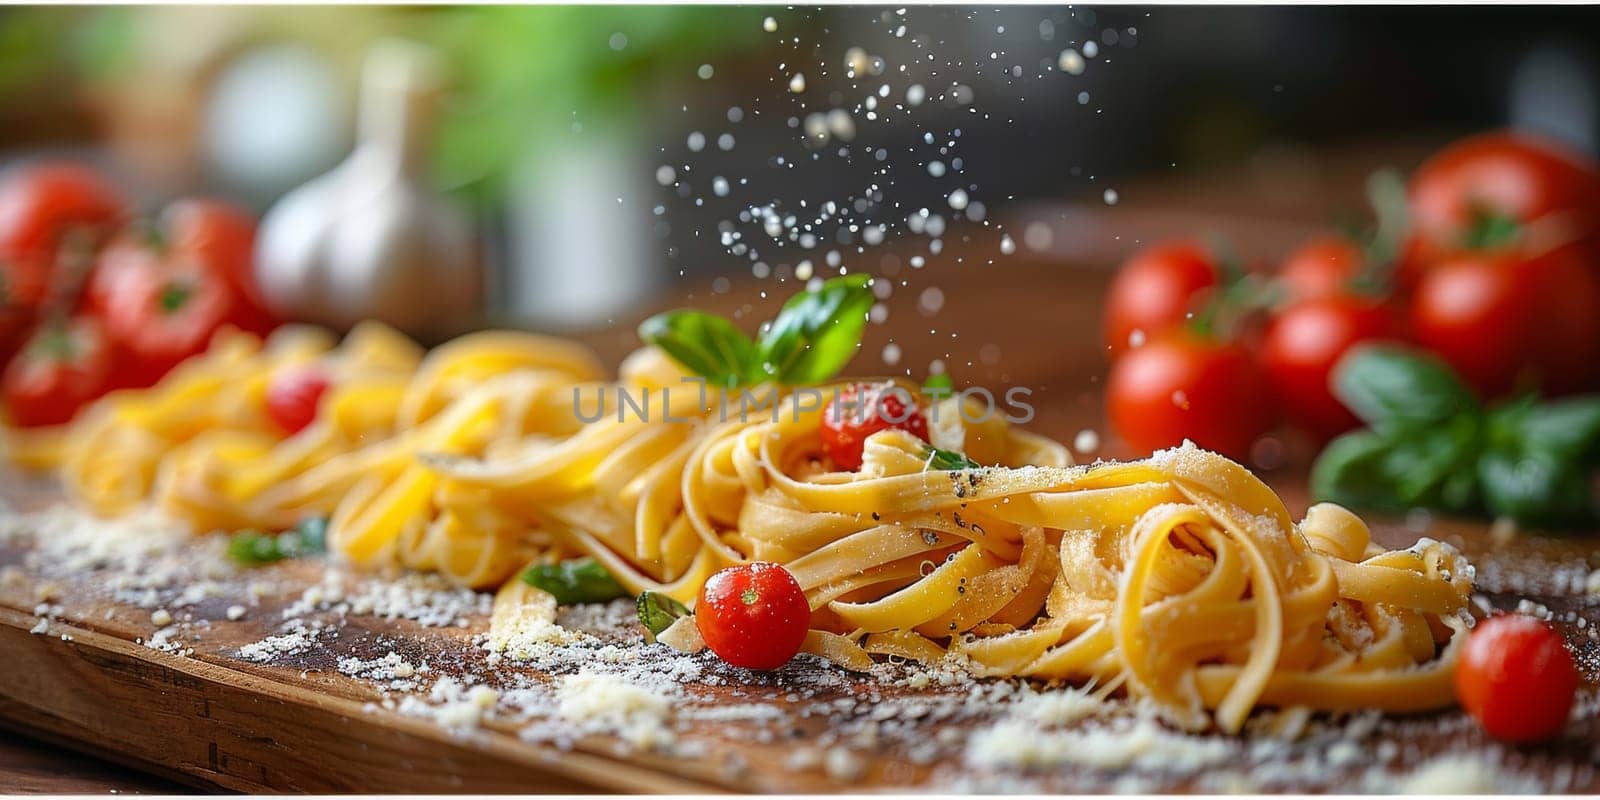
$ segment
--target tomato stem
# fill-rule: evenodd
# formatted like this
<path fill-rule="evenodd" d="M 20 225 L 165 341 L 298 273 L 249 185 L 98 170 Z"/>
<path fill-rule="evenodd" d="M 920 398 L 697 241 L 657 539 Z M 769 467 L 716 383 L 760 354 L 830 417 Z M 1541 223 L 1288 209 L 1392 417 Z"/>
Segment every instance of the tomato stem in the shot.
<path fill-rule="evenodd" d="M 1374 215 L 1375 223 L 1362 248 L 1362 267 L 1349 282 L 1348 288 L 1357 294 L 1369 296 L 1379 296 L 1387 293 L 1409 224 L 1408 203 L 1404 179 L 1399 172 L 1390 167 L 1369 174 L 1366 185 L 1366 194 Z"/>
<path fill-rule="evenodd" d="M 175 312 L 182 308 L 195 293 L 195 288 L 188 283 L 174 282 L 166 285 L 159 296 L 158 303 L 162 311 L 169 313 Z"/>
<path fill-rule="evenodd" d="M 1522 234 L 1522 224 L 1516 219 L 1480 205 L 1475 205 L 1471 211 L 1472 221 L 1463 237 L 1463 243 L 1466 248 L 1472 250 L 1485 250 L 1501 248 L 1515 243 Z"/>
<path fill-rule="evenodd" d="M 78 353 L 77 343 L 64 320 L 58 317 L 44 324 L 40 334 L 29 348 L 31 356 L 40 360 L 65 363 L 71 363 L 76 360 Z"/>

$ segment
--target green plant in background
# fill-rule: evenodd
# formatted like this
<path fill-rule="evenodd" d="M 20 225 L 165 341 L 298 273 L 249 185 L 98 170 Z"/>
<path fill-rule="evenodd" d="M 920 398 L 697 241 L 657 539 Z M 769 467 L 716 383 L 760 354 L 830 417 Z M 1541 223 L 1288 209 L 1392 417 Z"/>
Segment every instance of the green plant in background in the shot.
<path fill-rule="evenodd" d="M 201 54 L 188 60 L 194 72 L 214 72 L 217 62 L 257 45 L 290 41 L 313 48 L 353 77 L 367 46 L 378 37 L 398 36 L 436 46 L 451 67 L 452 96 L 442 108 L 435 160 L 442 188 L 465 191 L 480 204 L 497 198 L 509 167 L 527 152 L 558 135 L 573 135 L 574 123 L 634 124 L 661 109 L 653 98 L 664 81 L 693 81 L 696 67 L 737 51 L 772 45 L 771 36 L 760 31 L 765 9 L 679 6 L 506 6 L 290 8 L 282 7 L 184 8 L 154 7 L 22 8 L 0 14 L 0 102 L 42 85 L 114 86 L 159 61 L 161 80 L 174 79 L 171 50 Z"/>
<path fill-rule="evenodd" d="M 1313 466 L 1310 486 L 1315 497 L 1357 507 L 1402 512 L 1415 508 L 1430 508 L 1459 513 L 1486 513 L 1525 524 L 1554 527 L 1581 527 L 1600 519 L 1600 500 L 1593 481 L 1600 476 L 1600 395 L 1543 400 L 1528 396 L 1485 409 L 1445 364 L 1429 354 L 1392 347 L 1369 347 L 1353 351 L 1337 366 L 1333 378 L 1335 392 L 1370 428 L 1341 436 L 1328 444 Z"/>
<path fill-rule="evenodd" d="M 663 74 L 693 79 L 694 69 L 722 54 L 769 43 L 760 28 L 761 9 L 632 6 L 604 7 L 543 6 L 537 7 L 494 6 L 442 8 L 430 30 L 417 32 L 447 54 L 455 70 L 460 88 L 444 119 L 438 145 L 438 164 L 445 186 L 491 186 L 530 141 L 571 134 L 575 122 L 644 116 L 653 111 L 648 87 Z"/>

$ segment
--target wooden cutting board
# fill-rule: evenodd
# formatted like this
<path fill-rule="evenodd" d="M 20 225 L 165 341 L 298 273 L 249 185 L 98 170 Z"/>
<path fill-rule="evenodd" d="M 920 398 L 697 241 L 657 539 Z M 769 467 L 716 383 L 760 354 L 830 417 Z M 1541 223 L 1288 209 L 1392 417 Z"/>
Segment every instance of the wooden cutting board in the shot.
<path fill-rule="evenodd" d="M 1317 717 L 1293 744 L 1221 736 L 1160 740 L 1151 748 L 1034 768 L 971 769 L 966 759 L 975 739 L 1027 705 L 1008 684 L 970 683 L 888 664 L 876 677 L 854 677 L 802 658 L 774 675 L 750 676 L 717 666 L 714 657 L 673 659 L 683 693 L 670 747 L 647 751 L 607 734 L 552 739 L 547 720 L 518 718 L 510 702 L 553 678 L 545 670 L 504 664 L 491 668 L 473 639 L 488 623 L 479 603 L 447 619 L 411 620 L 372 613 L 298 612 L 328 576 L 320 562 L 281 564 L 239 574 L 214 575 L 216 543 L 194 542 L 165 557 L 162 569 L 179 564 L 167 586 L 150 596 L 126 587 L 126 569 L 66 569 L 36 555 L 39 544 L 26 535 L 0 540 L 0 724 L 199 786 L 247 791 L 379 792 L 716 791 L 802 792 L 876 789 L 1037 791 L 1290 790 L 1397 791 L 1429 764 L 1459 774 L 1465 764 L 1505 779 L 1501 790 L 1600 791 L 1600 641 L 1600 598 L 1583 587 L 1600 564 L 1600 538 L 1496 534 L 1484 523 L 1418 518 L 1376 526 L 1380 542 L 1404 547 L 1423 534 L 1459 544 L 1478 567 L 1478 587 L 1495 606 L 1548 612 L 1577 646 L 1585 679 L 1579 714 L 1562 741 L 1519 749 L 1488 741 L 1458 712 L 1389 719 Z M 1095 347 L 1107 273 L 1018 255 L 1002 279 L 980 256 L 998 251 L 992 237 L 961 245 L 971 254 L 967 267 L 932 264 L 895 288 L 887 325 L 871 327 L 854 373 L 892 371 L 876 355 L 892 340 L 918 376 L 934 358 L 982 386 L 1032 386 L 1038 418 L 1029 428 L 1070 443 L 1080 430 L 1102 428 L 1098 391 L 1106 365 Z M 476 727 L 441 727 L 428 692 L 444 676 L 497 689 L 496 711 Z M 756 282 L 736 282 L 730 292 L 693 291 L 675 300 L 726 314 L 767 314 L 775 305 Z M 614 646 L 605 667 L 648 679 L 659 656 L 641 648 L 637 631 L 622 630 L 626 607 L 606 616 Z M 313 647 L 251 661 L 244 650 L 283 633 L 289 617 L 330 622 Z M 340 671 L 341 664 L 371 665 L 390 654 L 431 671 L 410 690 Z M 611 364 L 638 345 L 630 318 L 580 336 Z M 0 496 L 25 509 L 54 501 L 52 485 L 0 472 Z M 1296 512 L 1306 506 L 1302 463 L 1269 477 Z M 937 320 L 918 313 L 918 291 L 942 286 L 946 306 Z M 1067 730 L 1116 727 L 1131 715 L 1122 707 Z M 367 586 L 414 587 L 414 579 L 363 578 Z M 1197 738 L 1202 744 L 1198 768 L 1181 764 Z M 928 325 L 960 329 L 959 339 L 927 333 Z M 146 645 L 166 628 L 168 652 Z M 175 618 L 170 626 L 155 623 L 162 607 Z M 1289 441 L 1288 463 L 1305 457 Z M 1122 455 L 1108 435 L 1104 455 Z M 569 658 L 560 671 L 582 669 Z"/>
<path fill-rule="evenodd" d="M 234 571 L 219 566 L 217 542 L 191 541 L 147 564 L 149 573 L 129 579 L 125 563 L 92 570 L 23 533 L 0 540 L 0 720 L 7 726 L 199 786 L 254 792 L 358 792 L 702 791 L 807 792 L 899 788 L 939 790 L 1018 789 L 1082 792 L 1121 790 L 1391 790 L 1441 754 L 1461 754 L 1508 776 L 1511 788 L 1588 792 L 1600 790 L 1595 764 L 1600 741 L 1600 700 L 1596 697 L 1600 596 L 1585 593 L 1584 582 L 1598 566 L 1591 539 L 1495 535 L 1482 524 L 1436 520 L 1421 531 L 1401 525 L 1379 526 L 1380 540 L 1406 545 L 1420 533 L 1459 542 L 1478 566 L 1480 585 L 1495 606 L 1532 608 L 1550 614 L 1577 646 L 1585 676 L 1580 718 L 1561 742 L 1511 749 L 1486 740 L 1458 711 L 1396 719 L 1316 718 L 1300 740 L 1286 745 L 1219 736 L 1184 738 L 1219 743 L 1199 768 L 1169 769 L 1149 757 L 1101 767 L 1080 763 L 976 772 L 962 763 L 976 735 L 1008 712 L 1008 697 L 991 682 L 920 685 L 909 668 L 892 667 L 878 677 L 857 677 L 806 659 L 772 675 L 747 676 L 700 656 L 704 668 L 682 681 L 687 699 L 666 749 L 635 748 L 615 735 L 523 739 L 518 733 L 541 724 L 499 710 L 475 726 L 449 726 L 426 704 L 429 686 L 445 676 L 496 687 L 502 702 L 551 676 L 531 666 L 488 666 L 472 638 L 486 629 L 485 605 L 457 592 L 431 619 L 386 618 L 394 607 L 320 614 L 331 623 L 308 649 L 260 658 L 260 646 L 297 617 L 329 578 L 319 560 Z M 431 670 L 410 692 L 354 674 L 391 654 Z M 5 475 L 6 494 L 24 508 L 52 501 L 49 486 Z M 418 586 L 415 578 L 371 578 L 372 586 Z M 1303 506 L 1303 492 L 1282 487 L 1292 506 Z"/>

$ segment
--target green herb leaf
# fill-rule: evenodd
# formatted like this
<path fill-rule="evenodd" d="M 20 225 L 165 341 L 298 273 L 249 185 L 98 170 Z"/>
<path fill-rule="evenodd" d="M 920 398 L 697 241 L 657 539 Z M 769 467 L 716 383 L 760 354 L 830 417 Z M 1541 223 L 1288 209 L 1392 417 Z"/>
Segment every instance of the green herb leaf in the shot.
<path fill-rule="evenodd" d="M 730 388 L 744 385 L 755 360 L 755 346 L 747 336 L 725 318 L 700 311 L 684 309 L 666 312 L 648 318 L 638 327 L 638 335 L 642 341 L 660 348 L 691 373 L 705 378 L 710 384 Z"/>
<path fill-rule="evenodd" d="M 1401 512 L 1420 507 L 1440 508 L 1461 512 L 1472 510 L 1477 502 L 1477 487 L 1473 466 L 1480 448 L 1480 422 L 1467 415 L 1425 430 L 1359 431 L 1341 436 L 1328 444 L 1313 465 L 1310 478 L 1312 493 L 1317 498 L 1355 507 Z"/>
<path fill-rule="evenodd" d="M 604 602 L 626 595 L 626 591 L 605 569 L 592 558 L 585 557 L 556 563 L 531 565 L 522 573 L 521 580 L 527 584 L 551 594 L 559 604 L 567 605 Z"/>
<path fill-rule="evenodd" d="M 827 381 L 848 363 L 860 342 L 874 298 L 870 288 L 871 277 L 857 274 L 829 279 L 818 290 L 799 293 L 787 301 L 777 316 L 758 338 L 756 368 L 749 378 L 753 383 L 770 378 L 784 384 L 812 384 Z"/>
<path fill-rule="evenodd" d="M 1434 357 L 1402 348 L 1386 346 L 1367 346 L 1352 350 L 1337 364 L 1331 377 L 1333 391 L 1355 414 L 1374 428 L 1381 430 L 1421 428 L 1436 424 L 1462 413 L 1477 413 L 1479 406 L 1477 401 L 1446 364 Z"/>
<path fill-rule="evenodd" d="M 1527 450 L 1542 452 L 1578 464 L 1593 464 L 1600 460 L 1600 395 L 1558 400 L 1532 406 L 1517 420 L 1516 433 Z"/>
<path fill-rule="evenodd" d="M 290 558 L 327 553 L 326 533 L 329 520 L 325 517 L 315 516 L 303 519 L 294 529 L 279 536 L 279 547 L 286 551 L 286 556 Z"/>
<path fill-rule="evenodd" d="M 1313 466 L 1310 486 L 1315 497 L 1355 506 L 1395 511 L 1424 507 L 1462 513 L 1485 511 L 1526 524 L 1551 527 L 1589 525 L 1600 519 L 1600 494 L 1595 490 L 1600 458 L 1600 396 L 1569 398 L 1546 403 L 1527 395 L 1485 413 L 1446 365 L 1434 358 L 1395 348 L 1373 347 L 1353 352 L 1337 366 L 1333 377 L 1335 392 L 1373 428 L 1343 436 L 1328 444 Z"/>
<path fill-rule="evenodd" d="M 258 566 L 287 559 L 326 553 L 326 517 L 307 517 L 294 528 L 282 533 L 274 534 L 252 529 L 237 531 L 229 540 L 226 553 L 230 559 L 244 566 Z"/>
<path fill-rule="evenodd" d="M 247 566 L 256 566 L 275 562 L 287 557 L 278 544 L 278 536 L 253 529 L 237 532 L 230 538 L 226 551 L 229 558 L 239 564 Z"/>
<path fill-rule="evenodd" d="M 931 396 L 946 397 L 954 393 L 954 381 L 948 373 L 942 372 L 928 376 L 922 386 L 923 393 Z"/>
<path fill-rule="evenodd" d="M 640 622 L 649 632 L 652 638 L 664 631 L 678 619 L 691 613 L 686 606 L 672 598 L 660 593 L 647 591 L 638 596 L 636 603 Z"/>
<path fill-rule="evenodd" d="M 1484 454 L 1476 466 L 1486 509 L 1496 516 L 1510 517 L 1523 524 L 1556 527 L 1589 524 L 1600 518 L 1600 498 L 1594 491 L 1588 471 L 1549 453 L 1518 454 L 1496 450 Z"/>
<path fill-rule="evenodd" d="M 959 452 L 941 449 L 930 445 L 924 448 L 925 467 L 923 471 L 949 471 L 978 468 L 982 466 Z"/>

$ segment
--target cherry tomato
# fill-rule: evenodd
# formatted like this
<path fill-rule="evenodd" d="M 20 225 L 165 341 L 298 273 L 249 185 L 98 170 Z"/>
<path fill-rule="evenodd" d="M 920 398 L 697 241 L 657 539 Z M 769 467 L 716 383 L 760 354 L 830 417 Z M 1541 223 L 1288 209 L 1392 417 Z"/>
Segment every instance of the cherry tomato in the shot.
<path fill-rule="evenodd" d="M 1285 290 L 1289 301 L 1308 300 L 1346 293 L 1350 282 L 1361 273 L 1365 256 L 1359 244 L 1345 237 L 1331 235 L 1314 238 L 1289 255 L 1280 266 L 1278 280 Z"/>
<path fill-rule="evenodd" d="M 47 321 L 33 336 L 18 355 L 6 368 L 0 382 L 12 425 L 22 427 L 55 425 L 69 422 L 83 406 L 108 391 L 112 368 L 111 348 L 98 321 L 90 317 L 77 317 L 69 321 L 58 318 Z"/>
<path fill-rule="evenodd" d="M 1494 132 L 1465 139 L 1434 155 L 1414 172 L 1409 188 L 1410 224 L 1425 258 L 1437 258 L 1460 250 L 1470 245 L 1474 228 L 1488 216 L 1523 224 L 1563 216 L 1562 224 L 1571 227 L 1572 240 L 1590 239 L 1590 248 L 1600 227 L 1600 172 L 1593 161 L 1552 142 L 1521 133 Z"/>
<path fill-rule="evenodd" d="M 169 248 L 209 267 L 224 278 L 235 296 L 237 308 L 232 321 L 243 329 L 262 334 L 269 332 L 276 322 L 262 298 L 254 276 L 254 247 L 256 223 L 252 216 L 240 209 L 224 202 L 208 199 L 187 199 L 176 202 L 165 210 L 163 219 Z"/>
<path fill-rule="evenodd" d="M 1593 386 L 1600 367 L 1600 273 L 1586 264 L 1577 248 L 1569 247 L 1530 257 L 1511 251 L 1462 255 L 1437 264 L 1420 277 L 1409 311 L 1417 340 L 1452 365 L 1464 380 L 1488 398 L 1513 390 L 1536 386 L 1548 394 L 1560 394 Z"/>
<path fill-rule="evenodd" d="M 1272 411 L 1266 380 L 1244 346 L 1205 337 L 1183 328 L 1174 328 L 1127 352 L 1112 368 L 1106 388 L 1106 405 L 1111 424 L 1134 449 L 1143 452 L 1179 445 L 1188 438 L 1200 446 L 1243 460 L 1255 438 L 1271 427 Z"/>
<path fill-rule="evenodd" d="M 725 568 L 711 576 L 702 588 L 695 611 L 696 625 L 707 646 L 723 660 L 735 666 L 764 670 L 776 669 L 786 663 L 799 651 L 807 634 L 811 614 L 808 601 L 794 576 L 782 566 L 765 561 Z"/>
<path fill-rule="evenodd" d="M 908 395 L 900 391 L 891 391 L 893 384 L 853 384 L 837 394 L 823 409 L 820 430 L 824 451 L 841 470 L 860 469 L 865 441 L 871 434 L 888 429 L 904 430 L 926 441 L 930 438 L 927 421 L 920 409 L 907 407 L 905 400 Z"/>
<path fill-rule="evenodd" d="M 1283 414 L 1313 435 L 1324 439 L 1358 426 L 1358 420 L 1332 393 L 1329 378 L 1334 366 L 1351 347 L 1361 342 L 1400 339 L 1401 324 L 1393 308 L 1381 300 L 1348 294 L 1336 294 L 1298 301 L 1279 313 L 1269 325 L 1258 356 Z"/>
<path fill-rule="evenodd" d="M 11 274 L 12 280 L 38 287 L 40 301 L 50 292 L 75 285 L 82 272 L 87 272 L 93 249 L 106 239 L 125 215 L 125 202 L 116 189 L 92 169 L 73 163 L 46 163 L 28 165 L 10 172 L 0 184 L 0 260 L 10 265 L 10 270 L 32 272 L 25 279 Z"/>
<path fill-rule="evenodd" d="M 118 269 L 122 271 L 115 294 L 102 300 L 107 304 L 102 313 L 107 334 L 125 350 L 129 357 L 119 370 L 118 384 L 137 387 L 151 386 L 182 360 L 206 350 L 214 333 L 225 324 L 233 321 L 237 301 L 222 277 L 189 261 L 171 265 L 160 262 L 158 253 L 148 250 L 123 251 L 113 248 L 106 256 L 114 259 L 126 257 L 135 261 Z"/>
<path fill-rule="evenodd" d="M 276 324 L 274 316 L 266 309 L 253 275 L 255 221 L 242 211 L 223 202 L 205 199 L 186 199 L 174 203 L 165 210 L 158 227 L 144 237 L 124 236 L 103 253 L 96 266 L 85 296 L 85 306 L 89 311 L 109 307 L 111 298 L 124 290 L 129 276 L 148 270 L 151 262 L 182 263 L 206 269 L 220 278 L 232 297 L 234 307 L 229 321 L 242 329 L 261 334 L 269 332 Z"/>
<path fill-rule="evenodd" d="M 1136 331 L 1145 339 L 1182 323 L 1195 310 L 1199 296 L 1219 283 L 1220 267 L 1203 247 L 1194 242 L 1177 242 L 1147 248 L 1137 253 L 1121 267 L 1113 280 L 1106 299 L 1103 329 L 1104 342 L 1113 361 L 1127 352 Z"/>
<path fill-rule="evenodd" d="M 1513 742 L 1539 741 L 1559 735 L 1566 726 L 1580 677 L 1574 659 L 1559 633 L 1543 621 L 1520 615 L 1501 615 L 1480 622 L 1466 641 L 1454 673 L 1456 696 L 1465 710 L 1493 737 Z"/>
<path fill-rule="evenodd" d="M 280 371 L 270 381 L 266 394 L 266 409 L 269 417 L 288 434 L 295 434 L 312 423 L 317 415 L 319 400 L 331 384 L 327 375 L 313 366 L 296 369 Z"/>

